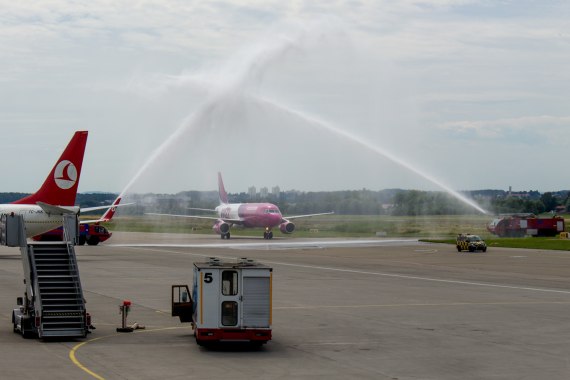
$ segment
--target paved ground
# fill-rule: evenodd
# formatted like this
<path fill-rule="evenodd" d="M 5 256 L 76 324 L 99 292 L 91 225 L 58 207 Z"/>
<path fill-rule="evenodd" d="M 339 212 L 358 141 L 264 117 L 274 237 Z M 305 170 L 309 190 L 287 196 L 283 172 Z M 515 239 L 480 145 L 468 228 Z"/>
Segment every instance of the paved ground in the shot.
<path fill-rule="evenodd" d="M 17 249 L 0 247 L 0 378 L 147 379 L 227 378 L 304 379 L 327 378 L 394 379 L 570 379 L 570 252 L 561 252 L 489 248 L 487 253 L 456 253 L 454 246 L 421 244 L 413 241 L 383 242 L 376 246 L 338 247 L 313 243 L 303 246 L 272 245 L 260 239 L 232 239 L 227 248 L 206 248 L 198 244 L 220 243 L 220 238 L 182 235 L 145 235 L 124 233 L 115 235 L 109 243 L 177 243 L 179 247 L 121 247 L 108 245 L 78 247 L 77 252 L 84 292 L 97 329 L 84 340 L 47 342 L 24 339 L 11 331 L 10 314 L 16 299 L 23 292 L 21 260 Z M 240 347 L 209 350 L 195 345 L 190 328 L 169 315 L 171 283 L 191 283 L 191 263 L 209 256 L 253 258 L 274 267 L 274 339 L 259 351 Z M 120 325 L 119 305 L 123 299 L 130 299 L 134 305 L 128 321 L 144 324 L 147 329 L 128 334 L 117 334 L 114 329 Z M 255 248 L 232 244 L 245 242 L 260 242 Z"/>

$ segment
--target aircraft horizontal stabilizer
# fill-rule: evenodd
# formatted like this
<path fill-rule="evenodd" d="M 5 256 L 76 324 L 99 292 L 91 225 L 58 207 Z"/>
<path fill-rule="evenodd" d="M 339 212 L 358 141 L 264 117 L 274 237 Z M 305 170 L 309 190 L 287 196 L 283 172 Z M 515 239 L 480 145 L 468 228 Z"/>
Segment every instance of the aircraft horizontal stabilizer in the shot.
<path fill-rule="evenodd" d="M 77 214 L 79 210 L 78 207 L 65 207 L 57 206 L 49 204 L 42 202 L 37 202 L 37 204 L 46 214 L 51 215 Z"/>

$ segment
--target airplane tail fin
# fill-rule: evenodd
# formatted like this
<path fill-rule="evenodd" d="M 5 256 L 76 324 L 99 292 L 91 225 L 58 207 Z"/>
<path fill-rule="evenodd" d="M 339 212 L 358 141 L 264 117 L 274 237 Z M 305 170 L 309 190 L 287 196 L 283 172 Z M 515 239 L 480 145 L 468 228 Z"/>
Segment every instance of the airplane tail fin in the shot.
<path fill-rule="evenodd" d="M 225 204 L 229 203 L 228 200 L 228 196 L 226 190 L 225 190 L 221 174 L 222 173 L 218 172 L 218 182 L 219 198 L 220 204 Z"/>
<path fill-rule="evenodd" d="M 102 221 L 110 221 L 113 217 L 115 213 L 117 208 L 116 206 L 118 206 L 121 200 L 121 199 L 119 196 L 113 203 L 113 207 L 111 207 L 105 212 L 101 218 Z"/>
<path fill-rule="evenodd" d="M 12 203 L 15 204 L 35 204 L 40 201 L 51 205 L 68 206 L 73 206 L 75 203 L 85 149 L 88 133 L 87 131 L 77 131 L 74 135 L 41 187 L 37 192 Z"/>

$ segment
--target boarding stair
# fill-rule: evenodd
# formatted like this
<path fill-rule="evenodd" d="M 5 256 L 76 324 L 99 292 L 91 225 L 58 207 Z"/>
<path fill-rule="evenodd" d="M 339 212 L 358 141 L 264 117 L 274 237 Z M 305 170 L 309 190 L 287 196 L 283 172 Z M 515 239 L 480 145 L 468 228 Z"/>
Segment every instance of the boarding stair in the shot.
<path fill-rule="evenodd" d="M 38 328 L 38 336 L 43 337 L 85 336 L 85 320 L 86 316 L 85 307 L 77 264 L 73 245 L 67 242 L 49 243 L 29 243 L 27 247 L 29 260 L 37 278 L 36 284 L 35 303 L 36 316 L 40 317 L 41 324 Z"/>
<path fill-rule="evenodd" d="M 74 246 L 78 241 L 78 221 L 76 215 L 63 215 L 64 241 L 60 242 L 34 242 L 26 240 L 25 225 L 21 216 L 17 215 L 2 215 L 0 226 L 0 240 L 3 245 L 20 247 L 24 272 L 25 296 L 18 299 L 19 308 L 14 309 L 12 320 L 14 324 L 14 331 L 20 331 L 24 337 L 36 335 L 40 338 L 73 337 L 85 337 L 90 326 L 90 318 L 86 310 L 75 253 Z"/>

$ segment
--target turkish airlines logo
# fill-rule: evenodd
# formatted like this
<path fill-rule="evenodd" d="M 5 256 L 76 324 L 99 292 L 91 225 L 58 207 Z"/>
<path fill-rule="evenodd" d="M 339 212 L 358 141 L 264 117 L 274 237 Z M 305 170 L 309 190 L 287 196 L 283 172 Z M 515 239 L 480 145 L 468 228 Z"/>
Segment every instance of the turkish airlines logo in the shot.
<path fill-rule="evenodd" d="M 74 186 L 77 180 L 77 170 L 74 164 L 68 160 L 64 160 L 59 162 L 55 169 L 54 175 L 54 179 L 56 183 L 59 188 L 65 190 L 69 189 Z"/>

